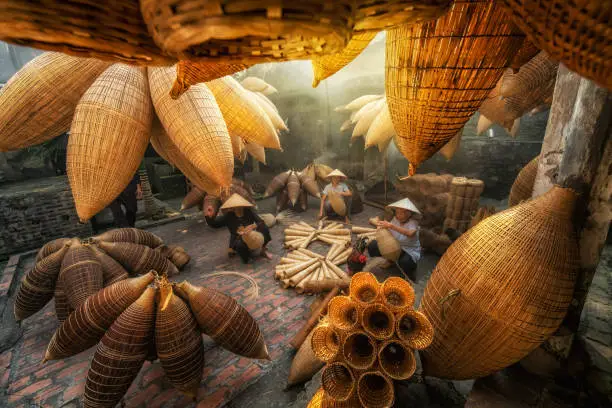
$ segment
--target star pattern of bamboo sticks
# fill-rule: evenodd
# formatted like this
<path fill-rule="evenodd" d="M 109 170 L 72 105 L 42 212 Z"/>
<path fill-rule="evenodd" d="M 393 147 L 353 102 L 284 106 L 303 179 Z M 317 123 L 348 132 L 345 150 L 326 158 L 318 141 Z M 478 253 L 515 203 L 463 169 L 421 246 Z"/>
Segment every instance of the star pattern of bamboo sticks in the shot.
<path fill-rule="evenodd" d="M 292 249 L 307 248 L 313 242 L 317 240 L 332 245 L 346 245 L 351 243 L 351 231 L 342 227 L 342 224 L 334 222 L 324 226 L 323 221 L 319 221 L 317 228 L 310 225 L 305 222 L 301 222 L 290 225 L 285 231 L 285 247 Z"/>

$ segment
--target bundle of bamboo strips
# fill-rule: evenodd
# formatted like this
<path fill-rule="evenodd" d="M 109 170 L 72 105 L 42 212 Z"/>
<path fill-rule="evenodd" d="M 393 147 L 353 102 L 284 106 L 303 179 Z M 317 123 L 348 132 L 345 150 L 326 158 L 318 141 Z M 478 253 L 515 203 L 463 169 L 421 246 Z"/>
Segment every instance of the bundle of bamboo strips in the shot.
<path fill-rule="evenodd" d="M 295 287 L 298 293 L 310 292 L 320 292 L 319 286 L 346 286 L 350 279 L 348 275 L 338 266 L 346 262 L 352 250 L 349 243 L 344 244 L 333 244 L 325 256 L 313 252 L 304 248 L 299 248 L 289 253 L 284 257 L 280 261 L 276 268 L 275 279 L 281 280 L 283 288 Z"/>
<path fill-rule="evenodd" d="M 311 242 L 318 240 L 331 245 L 345 245 L 350 244 L 351 240 L 350 230 L 343 228 L 341 223 L 333 222 L 324 226 L 323 222 L 319 221 L 317 228 L 314 227 L 304 222 L 295 223 L 289 226 L 285 231 L 285 247 L 294 249 L 303 248 L 307 248 Z"/>

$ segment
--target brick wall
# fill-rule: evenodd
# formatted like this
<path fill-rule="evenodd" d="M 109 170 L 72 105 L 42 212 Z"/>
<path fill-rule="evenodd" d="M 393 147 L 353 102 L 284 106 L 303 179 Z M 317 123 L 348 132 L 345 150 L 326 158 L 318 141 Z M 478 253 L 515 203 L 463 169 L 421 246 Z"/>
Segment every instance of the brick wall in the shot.
<path fill-rule="evenodd" d="M 90 236 L 92 232 L 90 224 L 79 224 L 67 178 L 62 176 L 5 185 L 0 186 L 0 259 L 6 258 L 11 254 L 41 247 L 45 242 L 59 237 Z"/>

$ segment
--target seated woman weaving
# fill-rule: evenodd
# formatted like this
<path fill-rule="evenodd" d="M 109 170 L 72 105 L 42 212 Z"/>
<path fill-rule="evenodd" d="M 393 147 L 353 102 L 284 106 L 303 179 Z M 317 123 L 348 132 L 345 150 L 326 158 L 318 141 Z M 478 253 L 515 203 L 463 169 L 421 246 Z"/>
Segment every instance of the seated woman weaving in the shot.
<path fill-rule="evenodd" d="M 226 226 L 230 232 L 230 236 L 229 247 L 239 254 L 243 262 L 247 263 L 252 254 L 249 248 L 242 238 L 243 235 L 251 231 L 255 230 L 261 233 L 264 237 L 263 247 L 261 249 L 261 255 L 268 259 L 272 258 L 266 249 L 266 245 L 271 239 L 270 231 L 263 221 L 255 212 L 251 203 L 238 194 L 233 194 L 220 208 L 223 214 L 214 219 L 214 209 L 211 207 L 207 208 L 205 216 L 206 221 L 211 227 L 216 228 Z"/>
<path fill-rule="evenodd" d="M 389 205 L 388 207 L 394 210 L 394 216 L 391 222 L 383 221 L 378 221 L 378 227 L 388 229 L 400 245 L 402 252 L 398 260 L 398 265 L 406 274 L 411 280 L 416 281 L 416 274 L 417 263 L 421 256 L 421 247 L 419 239 L 419 225 L 417 219 L 420 218 L 421 213 L 410 199 L 405 198 Z M 381 256 L 377 241 L 373 239 L 368 246 L 368 253 L 373 257 Z"/>
<path fill-rule="evenodd" d="M 327 184 L 322 192 L 321 199 L 319 218 L 323 218 L 324 214 L 330 217 L 343 217 L 346 223 L 349 223 L 349 219 L 348 215 L 350 214 L 352 199 L 352 193 L 349 188 L 343 181 L 346 180 L 347 176 L 339 170 L 335 169 L 327 175 L 327 179 L 331 179 L 331 183 Z M 344 214 L 338 214 L 332 204 L 329 195 L 331 194 L 335 194 L 344 200 Z"/>

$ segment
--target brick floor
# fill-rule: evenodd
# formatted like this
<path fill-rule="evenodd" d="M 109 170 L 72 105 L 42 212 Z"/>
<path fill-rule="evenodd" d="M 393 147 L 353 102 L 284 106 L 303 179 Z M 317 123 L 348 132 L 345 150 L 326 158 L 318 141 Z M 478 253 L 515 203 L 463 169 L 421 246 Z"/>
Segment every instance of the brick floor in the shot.
<path fill-rule="evenodd" d="M 226 229 L 211 230 L 201 218 L 197 217 L 151 229 L 167 242 L 183 246 L 193 258 L 176 280 L 186 279 L 195 284 L 204 285 L 230 294 L 255 316 L 262 330 L 273 361 L 257 361 L 239 357 L 217 346 L 205 336 L 205 368 L 197 403 L 189 400 L 174 389 L 165 377 L 159 363 L 146 363 L 125 396 L 126 407 L 221 407 L 276 366 L 274 360 L 292 351 L 288 342 L 303 324 L 313 297 L 296 294 L 293 290 L 282 289 L 273 278 L 274 266 L 285 251 L 282 247 L 282 225 L 272 228 L 273 242 L 269 245 L 275 260 L 269 261 L 261 259 L 244 266 L 237 257 L 228 258 L 227 253 L 228 233 Z M 40 364 L 47 344 L 57 326 L 52 301 L 45 309 L 23 322 L 24 336 L 14 348 L 0 355 L 0 378 L 4 382 L 8 372 L 7 406 L 11 408 L 36 404 L 43 407 L 56 407 L 81 396 L 90 360 L 95 348 L 61 361 Z M 259 284 L 259 297 L 253 300 L 249 298 L 249 282 L 236 276 L 207 277 L 217 271 L 239 271 L 252 277 Z M 375 210 L 356 216 L 354 222 L 366 226 L 367 219 Z M 308 213 L 302 214 L 300 219 L 313 222 L 316 210 L 310 209 Z M 314 243 L 311 249 L 324 253 L 328 247 Z M 30 256 L 23 267 L 29 267 L 34 259 Z"/>

